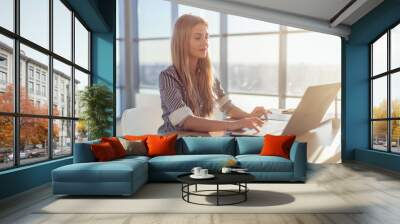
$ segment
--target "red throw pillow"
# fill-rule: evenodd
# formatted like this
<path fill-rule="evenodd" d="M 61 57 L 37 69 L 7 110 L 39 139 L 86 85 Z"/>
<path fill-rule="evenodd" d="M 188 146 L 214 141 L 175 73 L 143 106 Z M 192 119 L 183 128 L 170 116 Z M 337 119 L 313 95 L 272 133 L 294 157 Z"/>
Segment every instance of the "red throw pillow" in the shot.
<path fill-rule="evenodd" d="M 148 156 L 155 157 L 153 156 L 170 155 L 175 155 L 176 153 L 176 144 L 177 134 L 172 134 L 174 135 L 170 135 L 162 136 L 156 135 L 148 136 L 146 141 L 148 148 Z"/>
<path fill-rule="evenodd" d="M 115 154 L 117 157 L 118 158 L 125 157 L 126 155 L 126 151 L 121 143 L 118 138 L 114 137 L 103 137 L 101 140 L 101 142 L 106 142 L 110 143 L 110 144 L 115 152 Z"/>
<path fill-rule="evenodd" d="M 292 135 L 286 136 L 280 136 L 268 135 L 268 134 L 264 136 L 264 144 L 262 149 L 260 153 L 260 155 L 265 156 L 278 156 L 283 157 L 289 159 L 290 157 L 290 149 L 292 145 L 295 140 L 296 136 Z"/>
<path fill-rule="evenodd" d="M 109 161 L 117 158 L 117 157 L 113 148 L 111 144 L 107 142 L 103 142 L 98 144 L 93 144 L 91 145 L 91 149 L 97 161 L 101 161 L 99 162 L 105 161 Z"/>

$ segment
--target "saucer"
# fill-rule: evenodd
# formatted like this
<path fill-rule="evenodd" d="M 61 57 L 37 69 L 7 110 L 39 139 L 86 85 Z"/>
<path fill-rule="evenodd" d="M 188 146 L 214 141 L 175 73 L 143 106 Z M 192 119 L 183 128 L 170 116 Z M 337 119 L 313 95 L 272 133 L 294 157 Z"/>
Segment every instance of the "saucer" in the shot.
<path fill-rule="evenodd" d="M 197 179 L 210 179 L 215 177 L 215 176 L 211 174 L 203 175 L 196 175 L 192 174 L 191 176 L 190 174 L 190 178 Z"/>

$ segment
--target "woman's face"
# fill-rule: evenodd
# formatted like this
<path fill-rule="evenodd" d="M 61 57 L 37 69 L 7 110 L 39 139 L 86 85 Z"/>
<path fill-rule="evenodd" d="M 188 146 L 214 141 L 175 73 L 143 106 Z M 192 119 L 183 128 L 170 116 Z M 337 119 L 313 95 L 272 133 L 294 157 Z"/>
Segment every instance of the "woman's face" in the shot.
<path fill-rule="evenodd" d="M 206 25 L 204 24 L 198 24 L 193 27 L 191 31 L 190 44 L 190 56 L 193 57 L 200 58 L 204 58 L 207 56 L 208 50 L 208 29 Z"/>

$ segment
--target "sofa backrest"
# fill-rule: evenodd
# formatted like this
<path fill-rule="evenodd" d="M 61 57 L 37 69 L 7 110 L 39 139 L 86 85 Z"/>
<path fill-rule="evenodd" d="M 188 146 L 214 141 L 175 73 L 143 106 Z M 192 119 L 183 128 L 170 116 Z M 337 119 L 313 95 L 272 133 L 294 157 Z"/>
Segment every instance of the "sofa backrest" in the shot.
<path fill-rule="evenodd" d="M 264 141 L 264 137 L 260 136 L 261 137 L 236 137 L 236 155 L 251 154 L 258 154 L 260 153 L 263 146 Z"/>
<path fill-rule="evenodd" d="M 187 154 L 191 155 L 200 154 L 218 154 L 235 155 L 235 142 L 233 137 L 181 137 L 177 143 L 177 154 Z"/>
<path fill-rule="evenodd" d="M 91 150 L 91 145 L 100 143 L 100 140 L 92 140 L 94 141 L 89 141 L 85 142 L 75 143 L 74 147 L 73 158 L 73 163 L 77 163 L 94 162 L 96 161 L 94 155 Z"/>

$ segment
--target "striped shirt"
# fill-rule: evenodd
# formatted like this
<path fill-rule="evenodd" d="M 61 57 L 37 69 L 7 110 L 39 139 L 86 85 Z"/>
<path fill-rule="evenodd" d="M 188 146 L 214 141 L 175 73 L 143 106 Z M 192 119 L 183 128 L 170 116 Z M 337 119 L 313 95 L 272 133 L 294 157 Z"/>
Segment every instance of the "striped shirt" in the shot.
<path fill-rule="evenodd" d="M 161 102 L 162 111 L 163 111 L 162 117 L 164 121 L 163 125 L 158 128 L 158 133 L 163 134 L 174 131 L 183 131 L 184 129 L 182 126 L 184 121 L 187 117 L 192 115 L 199 116 L 199 114 L 194 114 L 192 109 L 188 105 L 188 95 L 182 82 L 174 66 L 170 66 L 161 72 L 159 78 L 159 87 Z M 225 113 L 230 109 L 232 104 L 230 100 L 224 91 L 219 80 L 216 78 L 214 79 L 213 92 L 216 99 L 214 103 L 216 103 L 221 111 Z M 196 101 L 201 106 L 202 98 L 198 95 L 196 95 Z"/>

